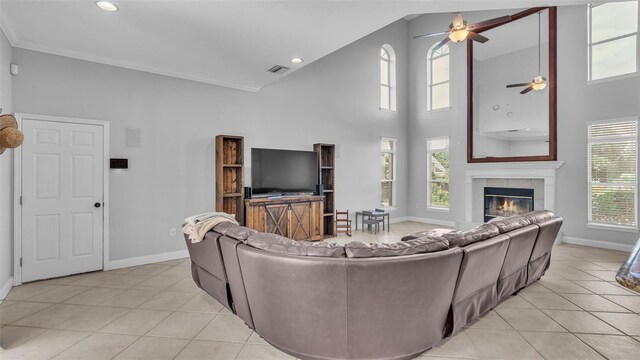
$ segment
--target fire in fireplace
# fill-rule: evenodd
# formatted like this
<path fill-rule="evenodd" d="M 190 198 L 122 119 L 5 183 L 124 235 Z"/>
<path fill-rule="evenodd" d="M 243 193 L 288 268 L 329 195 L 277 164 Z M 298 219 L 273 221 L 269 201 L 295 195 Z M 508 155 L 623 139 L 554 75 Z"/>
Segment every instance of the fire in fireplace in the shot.
<path fill-rule="evenodd" d="M 533 210 L 534 198 L 534 189 L 508 188 L 484 187 L 484 222 L 488 221 L 496 217 L 502 217 L 516 215 L 528 212 Z"/>

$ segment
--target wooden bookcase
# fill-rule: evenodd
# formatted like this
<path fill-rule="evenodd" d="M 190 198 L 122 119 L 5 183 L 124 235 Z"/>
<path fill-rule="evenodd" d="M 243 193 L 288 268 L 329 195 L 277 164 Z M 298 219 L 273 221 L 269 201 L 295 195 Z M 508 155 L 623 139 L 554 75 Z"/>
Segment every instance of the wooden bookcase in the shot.
<path fill-rule="evenodd" d="M 324 197 L 323 232 L 325 237 L 332 237 L 336 235 L 335 228 L 335 144 L 314 144 L 314 150 L 317 154 L 319 167 L 318 172 L 318 183 L 323 185 L 324 189 Z"/>
<path fill-rule="evenodd" d="M 243 179 L 244 167 L 244 138 L 241 136 L 219 135 L 216 138 L 216 211 L 222 211 L 230 214 L 234 214 L 236 219 L 241 225 L 244 224 L 244 196 L 243 189 L 244 183 Z"/>

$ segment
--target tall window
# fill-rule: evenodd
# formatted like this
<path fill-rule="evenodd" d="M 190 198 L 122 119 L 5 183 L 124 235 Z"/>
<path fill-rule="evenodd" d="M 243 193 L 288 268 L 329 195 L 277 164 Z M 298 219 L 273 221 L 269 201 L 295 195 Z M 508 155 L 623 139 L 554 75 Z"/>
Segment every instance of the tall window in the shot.
<path fill-rule="evenodd" d="M 381 138 L 381 207 L 390 207 L 395 206 L 395 160 L 396 140 L 389 138 Z"/>
<path fill-rule="evenodd" d="M 427 205 L 429 208 L 445 210 L 449 208 L 449 175 L 450 171 L 449 158 L 449 137 L 439 138 L 427 139 L 427 154 L 428 162 L 427 166 L 428 174 L 428 192 Z"/>
<path fill-rule="evenodd" d="M 380 109 L 396 111 L 396 81 L 395 66 L 396 62 L 395 57 L 395 53 L 392 47 L 386 44 L 380 48 Z"/>
<path fill-rule="evenodd" d="M 434 50 L 436 44 L 427 52 L 428 66 L 428 110 L 435 110 L 450 107 L 450 58 L 448 44 Z"/>
<path fill-rule="evenodd" d="M 637 147 L 638 123 L 637 119 L 594 123 L 588 125 L 588 183 L 589 209 L 588 219 L 590 224 L 637 229 Z"/>
<path fill-rule="evenodd" d="M 622 2 L 615 2 L 589 6 L 589 80 L 595 80 L 635 73 L 638 71 L 637 59 L 638 25 L 638 1 L 626 1 Z"/>

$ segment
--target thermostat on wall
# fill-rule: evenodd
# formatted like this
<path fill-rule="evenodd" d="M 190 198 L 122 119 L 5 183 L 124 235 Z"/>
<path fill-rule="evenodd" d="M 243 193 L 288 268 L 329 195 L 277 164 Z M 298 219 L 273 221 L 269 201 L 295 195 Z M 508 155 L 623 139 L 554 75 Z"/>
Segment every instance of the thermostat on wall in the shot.
<path fill-rule="evenodd" d="M 114 158 L 110 159 L 110 169 L 128 169 L 128 159 L 117 159 Z"/>

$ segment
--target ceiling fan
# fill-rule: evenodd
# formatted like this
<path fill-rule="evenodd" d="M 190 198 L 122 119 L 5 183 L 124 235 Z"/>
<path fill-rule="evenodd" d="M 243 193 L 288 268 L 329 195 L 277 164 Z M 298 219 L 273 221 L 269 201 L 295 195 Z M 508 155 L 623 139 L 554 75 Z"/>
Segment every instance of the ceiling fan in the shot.
<path fill-rule="evenodd" d="M 444 35 L 448 35 L 432 49 L 437 50 L 451 40 L 452 41 L 457 43 L 469 39 L 480 43 L 484 43 L 490 39 L 483 36 L 478 33 L 488 27 L 496 25 L 501 23 L 510 21 L 511 17 L 509 15 L 487 20 L 472 24 L 468 24 L 463 18 L 461 13 L 454 13 L 453 18 L 448 31 L 427 34 L 415 36 L 412 39 Z"/>
<path fill-rule="evenodd" d="M 545 89 L 547 85 L 547 79 L 541 75 L 541 40 L 540 13 L 538 13 L 538 74 L 540 75 L 535 76 L 531 82 L 526 83 L 522 83 L 510 84 L 505 87 L 509 88 L 526 86 L 526 88 L 519 93 L 521 94 L 525 94 L 533 90 L 539 91 Z"/>

